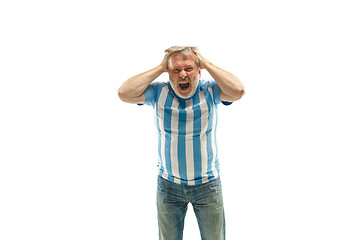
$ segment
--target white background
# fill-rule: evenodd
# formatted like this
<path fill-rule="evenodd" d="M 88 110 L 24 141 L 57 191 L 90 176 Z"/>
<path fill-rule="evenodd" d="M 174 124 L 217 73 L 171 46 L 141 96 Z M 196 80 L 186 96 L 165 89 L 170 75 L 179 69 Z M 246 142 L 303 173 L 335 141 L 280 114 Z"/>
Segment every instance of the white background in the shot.
<path fill-rule="evenodd" d="M 245 84 L 246 94 L 241 100 L 228 107 L 219 107 L 218 139 L 227 225 L 227 239 L 258 240 L 262 239 L 293 240 L 345 239 L 360 240 L 360 131 L 359 122 L 360 10 L 355 1 L 322 1 L 318 0 L 288 1 L 186 1 L 82 1 L 78 0 L 48 1 L 5 1 L 0 3 L 0 160 L 0 240 L 21 239 L 53 240 L 62 239 L 157 239 L 156 197 L 156 134 L 152 109 L 123 103 L 117 98 L 117 90 L 125 80 L 160 64 L 165 49 L 173 45 L 196 45 L 207 59 L 238 76 Z M 190 207 L 186 220 L 184 239 L 200 239 L 196 220 Z M 164 73 L 159 80 L 165 81 L 168 77 Z M 205 70 L 202 77 L 209 78 Z"/>

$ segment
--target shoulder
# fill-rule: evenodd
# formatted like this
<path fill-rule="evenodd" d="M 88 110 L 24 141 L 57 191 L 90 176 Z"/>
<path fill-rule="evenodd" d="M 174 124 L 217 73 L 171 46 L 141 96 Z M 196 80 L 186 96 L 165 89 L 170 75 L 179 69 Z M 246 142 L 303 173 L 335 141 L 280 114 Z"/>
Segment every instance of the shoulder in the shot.
<path fill-rule="evenodd" d="M 201 91 L 203 91 L 206 96 L 211 96 L 212 99 L 215 104 L 223 103 L 225 105 L 229 105 L 232 103 L 222 101 L 220 96 L 222 92 L 222 91 L 218 85 L 215 80 L 200 80 L 199 83 Z"/>
<path fill-rule="evenodd" d="M 199 85 L 201 89 L 206 89 L 211 88 L 215 81 L 213 80 L 199 80 Z"/>
<path fill-rule="evenodd" d="M 200 80 L 199 82 L 200 90 L 204 92 L 205 93 L 210 93 L 212 96 L 214 93 L 215 88 L 216 90 L 217 85 L 215 81 L 213 80 Z"/>
<path fill-rule="evenodd" d="M 154 92 L 153 93 L 153 94 L 158 95 L 161 91 L 164 88 L 168 88 L 168 87 L 167 83 L 161 82 L 153 82 L 148 86 L 147 90 L 150 91 Z"/>
<path fill-rule="evenodd" d="M 202 90 L 209 89 L 214 89 L 217 85 L 217 84 L 215 80 L 199 80 L 199 85 Z"/>
<path fill-rule="evenodd" d="M 149 85 L 154 88 L 160 88 L 167 87 L 167 83 L 161 82 L 153 82 Z"/>
<path fill-rule="evenodd" d="M 159 98 L 160 93 L 161 93 L 163 88 L 167 87 L 166 83 L 160 82 L 152 82 L 147 88 L 144 92 L 145 100 L 145 102 L 143 102 L 147 105 L 151 105 L 154 106 L 158 100 Z"/>

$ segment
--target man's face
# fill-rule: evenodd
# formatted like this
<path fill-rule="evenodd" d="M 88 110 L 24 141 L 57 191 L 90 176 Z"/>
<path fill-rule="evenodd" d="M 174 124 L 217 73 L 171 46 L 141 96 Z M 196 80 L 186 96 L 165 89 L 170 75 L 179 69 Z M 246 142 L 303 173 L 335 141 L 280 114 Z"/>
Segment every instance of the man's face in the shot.
<path fill-rule="evenodd" d="M 192 97 L 195 92 L 199 82 L 200 70 L 197 65 L 193 56 L 185 57 L 181 55 L 177 54 L 172 56 L 170 60 L 172 64 L 170 64 L 169 69 L 169 73 L 170 83 L 175 93 L 178 97 L 186 99 Z"/>

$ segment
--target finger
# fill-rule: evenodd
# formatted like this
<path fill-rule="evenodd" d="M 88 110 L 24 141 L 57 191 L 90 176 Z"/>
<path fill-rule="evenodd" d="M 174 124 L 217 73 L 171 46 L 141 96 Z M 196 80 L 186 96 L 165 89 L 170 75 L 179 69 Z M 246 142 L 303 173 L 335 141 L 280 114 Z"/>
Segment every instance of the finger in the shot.
<path fill-rule="evenodd" d="M 168 52 L 165 56 L 166 59 L 169 59 L 174 52 L 172 51 L 173 52 Z"/>

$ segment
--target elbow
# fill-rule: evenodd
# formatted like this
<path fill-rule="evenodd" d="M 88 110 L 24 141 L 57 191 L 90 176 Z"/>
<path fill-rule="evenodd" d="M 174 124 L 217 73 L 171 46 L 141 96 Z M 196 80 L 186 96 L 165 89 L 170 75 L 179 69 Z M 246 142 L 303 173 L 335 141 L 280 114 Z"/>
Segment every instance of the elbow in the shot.
<path fill-rule="evenodd" d="M 121 100 L 126 103 L 138 104 L 142 104 L 145 101 L 143 96 L 139 96 L 137 97 L 130 94 L 132 93 L 122 87 L 120 87 L 118 91 L 118 96 L 120 99 Z"/>
<path fill-rule="evenodd" d="M 239 92 L 239 99 L 241 99 L 245 94 L 245 90 L 243 89 L 242 88 Z"/>
<path fill-rule="evenodd" d="M 235 91 L 233 96 L 234 100 L 235 101 L 239 100 L 244 96 L 245 92 L 246 91 L 242 88 L 239 89 Z"/>
<path fill-rule="evenodd" d="M 128 97 L 127 97 L 125 92 L 123 88 L 121 86 L 118 90 L 118 96 L 120 99 L 121 100 L 124 102 L 128 102 Z"/>

